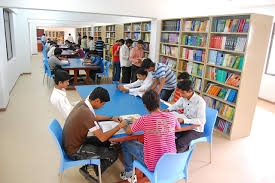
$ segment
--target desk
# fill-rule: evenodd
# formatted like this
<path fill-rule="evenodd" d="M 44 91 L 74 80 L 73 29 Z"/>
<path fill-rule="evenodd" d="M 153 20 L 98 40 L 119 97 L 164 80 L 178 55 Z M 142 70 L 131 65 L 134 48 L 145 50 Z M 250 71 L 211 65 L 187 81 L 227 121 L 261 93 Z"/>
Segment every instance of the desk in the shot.
<path fill-rule="evenodd" d="M 69 49 L 69 47 L 65 45 L 62 45 L 58 47 L 61 48 L 59 49 L 65 50 Z"/>
<path fill-rule="evenodd" d="M 85 70 L 86 74 L 86 84 L 89 85 L 90 83 L 90 70 L 96 70 L 100 68 L 99 66 L 83 65 L 82 62 L 83 64 L 83 59 L 75 58 L 71 58 L 73 59 L 67 59 L 71 62 L 70 63 L 69 65 L 62 65 L 62 69 L 67 70 L 74 70 L 74 85 L 77 85 L 77 74 L 79 70 Z"/>
<path fill-rule="evenodd" d="M 75 54 L 70 50 L 62 50 L 61 57 L 70 58 L 74 57 L 78 54 Z"/>

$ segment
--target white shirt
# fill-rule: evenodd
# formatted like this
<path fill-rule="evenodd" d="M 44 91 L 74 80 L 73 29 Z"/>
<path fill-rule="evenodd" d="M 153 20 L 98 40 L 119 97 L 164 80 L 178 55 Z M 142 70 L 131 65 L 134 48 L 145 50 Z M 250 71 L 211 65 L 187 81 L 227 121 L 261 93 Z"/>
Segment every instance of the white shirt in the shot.
<path fill-rule="evenodd" d="M 130 67 L 132 64 L 130 60 L 129 61 L 130 53 L 130 48 L 125 44 L 121 46 L 119 54 L 120 62 L 120 66 L 123 67 Z"/>
<path fill-rule="evenodd" d="M 86 97 L 85 102 L 85 103 L 93 114 L 95 116 L 96 116 L 95 112 L 92 106 L 89 101 L 89 97 Z M 94 132 L 96 130 L 100 129 L 100 128 L 97 122 L 95 120 L 94 122 L 95 126 L 94 127 L 89 129 L 89 132 Z"/>
<path fill-rule="evenodd" d="M 71 42 L 75 42 L 74 41 L 72 36 L 68 36 L 67 40 Z"/>
<path fill-rule="evenodd" d="M 51 47 L 49 51 L 48 52 L 47 56 L 50 57 L 54 55 L 54 51 L 56 47 Z"/>
<path fill-rule="evenodd" d="M 93 40 L 90 40 L 89 42 L 89 46 L 88 44 L 90 50 L 95 50 L 95 44 Z"/>
<path fill-rule="evenodd" d="M 54 88 L 51 95 L 50 100 L 51 102 L 58 110 L 63 116 L 65 120 L 67 120 L 66 119 L 73 108 L 73 107 L 70 103 L 66 96 L 66 94 L 65 89 L 60 90 L 54 87 Z"/>
<path fill-rule="evenodd" d="M 169 111 L 179 110 L 180 109 L 184 109 L 184 113 L 183 113 L 186 117 L 187 118 L 183 118 L 185 124 L 190 124 L 201 125 L 193 130 L 200 132 L 203 132 L 204 128 L 204 125 L 206 121 L 206 103 L 202 97 L 198 95 L 194 92 L 193 96 L 189 100 L 185 98 L 181 97 L 177 102 L 169 107 Z"/>
<path fill-rule="evenodd" d="M 150 89 L 153 83 L 153 78 L 151 73 L 149 72 L 145 80 L 138 80 L 132 83 L 124 85 L 125 88 L 128 89 L 129 89 L 129 94 L 136 96 L 138 96 L 142 97 L 142 96 L 146 91 Z M 132 88 L 134 89 L 131 89 Z"/>

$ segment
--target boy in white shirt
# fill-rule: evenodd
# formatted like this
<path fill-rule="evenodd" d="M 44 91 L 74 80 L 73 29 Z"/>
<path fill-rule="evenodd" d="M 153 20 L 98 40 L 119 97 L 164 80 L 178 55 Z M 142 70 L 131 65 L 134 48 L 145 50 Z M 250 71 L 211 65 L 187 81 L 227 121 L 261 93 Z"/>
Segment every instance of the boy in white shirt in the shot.
<path fill-rule="evenodd" d="M 89 50 L 95 50 L 95 44 L 93 40 L 93 37 L 89 36 L 89 43 L 88 44 Z"/>
<path fill-rule="evenodd" d="M 120 65 L 120 66 L 122 69 L 122 83 L 130 83 L 131 75 L 131 68 L 132 64 L 130 60 L 129 61 L 130 55 L 130 49 L 132 45 L 133 41 L 131 39 L 127 39 L 125 44 L 121 46 L 119 53 Z"/>
<path fill-rule="evenodd" d="M 52 45 L 47 54 L 47 55 L 49 58 L 54 55 L 54 51 L 57 46 L 57 43 L 56 42 L 52 42 Z"/>
<path fill-rule="evenodd" d="M 124 85 L 119 85 L 117 88 L 121 91 L 126 92 L 130 92 L 128 93 L 135 96 L 139 96 L 142 97 L 142 96 L 146 91 L 150 89 L 153 83 L 153 78 L 151 73 L 146 71 L 143 70 L 145 69 L 139 68 L 137 71 L 137 76 L 138 80 L 132 83 Z"/>

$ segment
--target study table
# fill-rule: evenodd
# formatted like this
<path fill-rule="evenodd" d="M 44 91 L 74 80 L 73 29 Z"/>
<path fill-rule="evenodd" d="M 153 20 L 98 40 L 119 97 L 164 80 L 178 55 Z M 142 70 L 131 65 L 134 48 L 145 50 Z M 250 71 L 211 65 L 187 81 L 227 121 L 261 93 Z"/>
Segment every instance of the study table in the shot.
<path fill-rule="evenodd" d="M 69 49 L 69 47 L 65 45 L 62 45 L 58 47 L 61 48 L 59 49 L 65 50 Z"/>
<path fill-rule="evenodd" d="M 74 54 L 72 50 L 62 50 L 61 57 L 69 58 L 76 57 L 77 54 Z"/>
<path fill-rule="evenodd" d="M 62 69 L 67 70 L 73 70 L 74 72 L 74 86 L 77 85 L 77 75 L 79 70 L 85 70 L 86 74 L 86 84 L 89 85 L 90 83 L 90 70 L 96 70 L 100 68 L 99 66 L 85 65 L 83 65 L 83 59 L 77 58 L 70 58 L 72 59 L 68 59 L 70 63 L 69 65 L 62 65 Z"/>

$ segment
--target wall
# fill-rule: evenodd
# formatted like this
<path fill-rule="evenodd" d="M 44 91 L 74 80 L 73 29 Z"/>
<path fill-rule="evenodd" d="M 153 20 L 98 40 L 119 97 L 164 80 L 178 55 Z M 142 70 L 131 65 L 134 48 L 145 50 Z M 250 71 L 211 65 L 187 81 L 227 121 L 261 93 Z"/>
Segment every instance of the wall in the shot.
<path fill-rule="evenodd" d="M 37 41 L 37 35 L 36 28 L 36 24 L 30 22 L 29 25 L 29 32 L 30 40 L 31 50 L 31 54 L 38 54 Z"/>

